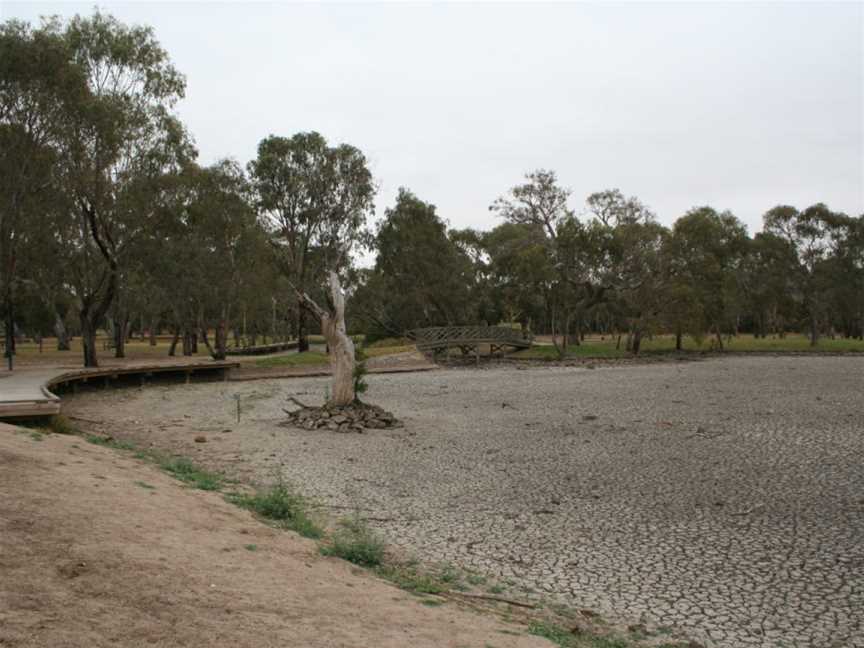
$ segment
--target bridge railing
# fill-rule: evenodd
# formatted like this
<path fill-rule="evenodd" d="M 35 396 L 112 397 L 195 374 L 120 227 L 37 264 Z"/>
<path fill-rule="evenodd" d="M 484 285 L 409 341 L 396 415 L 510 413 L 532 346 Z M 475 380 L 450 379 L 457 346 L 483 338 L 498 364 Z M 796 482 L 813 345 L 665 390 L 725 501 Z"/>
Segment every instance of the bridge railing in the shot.
<path fill-rule="evenodd" d="M 459 346 L 483 343 L 512 346 L 521 348 L 531 346 L 531 340 L 524 337 L 521 331 L 506 327 L 496 326 L 446 326 L 422 328 L 411 331 L 411 335 L 419 349 L 443 348 L 449 346 Z"/>

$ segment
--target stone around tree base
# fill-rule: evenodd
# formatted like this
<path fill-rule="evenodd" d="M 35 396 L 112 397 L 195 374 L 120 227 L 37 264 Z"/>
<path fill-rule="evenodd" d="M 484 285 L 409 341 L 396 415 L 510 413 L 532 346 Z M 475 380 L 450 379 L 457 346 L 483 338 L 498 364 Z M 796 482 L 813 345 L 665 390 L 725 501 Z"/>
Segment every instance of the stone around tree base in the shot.
<path fill-rule="evenodd" d="M 355 432 L 362 433 L 366 429 L 380 429 L 402 427 L 402 423 L 397 420 L 393 414 L 380 407 L 359 402 L 346 406 L 337 406 L 327 405 L 320 407 L 301 407 L 295 410 L 285 410 L 288 419 L 282 424 L 309 430 L 319 429 L 340 432 Z"/>

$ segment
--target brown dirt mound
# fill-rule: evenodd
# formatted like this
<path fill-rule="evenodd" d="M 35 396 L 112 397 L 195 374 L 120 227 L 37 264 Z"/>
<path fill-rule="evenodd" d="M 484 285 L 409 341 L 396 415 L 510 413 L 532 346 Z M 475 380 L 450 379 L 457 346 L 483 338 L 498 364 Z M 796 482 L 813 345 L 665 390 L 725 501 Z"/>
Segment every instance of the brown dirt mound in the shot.
<path fill-rule="evenodd" d="M 235 648 L 300 647 L 308 648 L 373 647 L 380 648 L 482 646 L 538 648 L 552 645 L 539 638 L 525 635 L 522 628 L 450 604 L 428 608 L 418 599 L 345 562 L 318 555 L 314 543 L 264 525 L 215 494 L 190 490 L 149 464 L 73 436 L 33 435 L 30 431 L 0 424 L 0 603 L 0 646 L 29 647 L 228 647 Z"/>

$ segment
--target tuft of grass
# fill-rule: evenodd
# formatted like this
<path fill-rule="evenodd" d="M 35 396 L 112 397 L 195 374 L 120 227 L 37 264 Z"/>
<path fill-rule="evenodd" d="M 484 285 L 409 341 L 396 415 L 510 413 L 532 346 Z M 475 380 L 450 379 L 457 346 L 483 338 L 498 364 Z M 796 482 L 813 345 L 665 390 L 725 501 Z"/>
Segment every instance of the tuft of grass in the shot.
<path fill-rule="evenodd" d="M 80 434 L 79 428 L 66 417 L 58 414 L 50 417 L 48 424 L 48 428 L 52 432 L 57 434 L 76 435 Z"/>
<path fill-rule="evenodd" d="M 364 567 L 377 567 L 381 565 L 384 558 L 385 546 L 382 540 L 357 517 L 356 518 L 341 520 L 339 529 L 334 533 L 330 543 L 321 547 L 320 551 L 324 555 L 335 556 Z"/>
<path fill-rule="evenodd" d="M 197 489 L 209 491 L 216 491 L 221 489 L 223 484 L 223 478 L 219 475 L 196 466 L 192 461 L 184 457 L 163 459 L 158 465 L 164 470 L 183 482 Z"/>
<path fill-rule="evenodd" d="M 33 430 L 28 433 L 28 435 L 33 441 L 42 442 L 45 436 L 44 432 L 37 430 Z"/>
<path fill-rule="evenodd" d="M 243 547 L 248 551 L 253 552 L 257 551 L 258 547 L 256 544 L 247 544 Z"/>
<path fill-rule="evenodd" d="M 587 636 L 579 632 L 575 632 L 551 623 L 539 621 L 534 621 L 529 626 L 527 633 L 545 638 L 562 648 L 628 648 L 628 642 L 620 638 L 608 637 Z"/>
<path fill-rule="evenodd" d="M 448 590 L 447 586 L 438 579 L 427 573 L 418 571 L 414 566 L 400 565 L 381 565 L 375 570 L 378 575 L 390 581 L 399 587 L 414 594 L 437 594 Z"/>
<path fill-rule="evenodd" d="M 126 450 L 131 450 L 135 448 L 134 443 L 126 441 L 114 439 L 113 437 L 106 437 L 95 435 L 86 435 L 85 440 L 92 444 L 115 449 Z"/>
<path fill-rule="evenodd" d="M 443 605 L 444 601 L 441 600 L 441 599 L 425 598 L 420 600 L 420 603 L 426 606 L 431 607 L 437 607 Z"/>
<path fill-rule="evenodd" d="M 264 518 L 278 523 L 283 528 L 292 530 L 307 538 L 317 539 L 323 537 L 323 531 L 309 516 L 307 512 L 307 504 L 305 499 L 291 490 L 282 480 L 267 489 L 261 490 L 252 495 L 244 494 L 235 494 L 229 497 L 230 501 L 237 505 L 252 511 Z"/>

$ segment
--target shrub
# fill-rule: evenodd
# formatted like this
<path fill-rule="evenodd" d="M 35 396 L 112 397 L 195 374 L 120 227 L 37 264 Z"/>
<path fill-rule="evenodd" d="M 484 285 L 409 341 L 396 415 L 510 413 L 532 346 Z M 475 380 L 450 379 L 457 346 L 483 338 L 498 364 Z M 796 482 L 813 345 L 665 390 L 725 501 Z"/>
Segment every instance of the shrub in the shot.
<path fill-rule="evenodd" d="M 379 566 L 383 562 L 385 546 L 382 540 L 375 534 L 356 516 L 354 519 L 347 519 L 342 521 L 338 530 L 334 533 L 331 543 L 321 548 L 321 554 L 339 557 L 360 566 L 369 567 Z"/>

